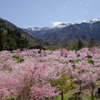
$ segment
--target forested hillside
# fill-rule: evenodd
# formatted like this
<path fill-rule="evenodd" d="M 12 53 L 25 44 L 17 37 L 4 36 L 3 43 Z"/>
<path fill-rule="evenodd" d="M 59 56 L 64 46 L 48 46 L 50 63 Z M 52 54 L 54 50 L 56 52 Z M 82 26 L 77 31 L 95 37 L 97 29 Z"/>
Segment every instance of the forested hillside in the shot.
<path fill-rule="evenodd" d="M 25 37 L 25 36 L 21 34 L 21 32 L 17 30 L 17 29 L 13 31 L 9 29 L 6 30 L 0 29 L 0 51 L 3 50 L 10 50 L 19 49 L 17 48 L 21 49 L 25 48 L 29 46 L 29 42 Z"/>
<path fill-rule="evenodd" d="M 14 37 L 17 37 L 18 34 L 21 34 L 22 37 L 21 37 L 22 40 L 20 42 L 23 42 L 22 36 L 26 41 L 28 40 L 30 45 L 36 45 L 36 44 L 39 44 L 39 45 L 45 45 L 46 44 L 46 42 L 44 42 L 43 40 L 36 38 L 31 35 L 25 32 L 22 29 L 14 25 L 15 25 L 10 22 L 1 18 L 0 18 L 0 29 L 2 29 L 5 32 L 6 30 L 9 30 L 9 31 L 7 31 L 8 33 L 7 36 L 8 36 L 8 34 L 10 34 L 10 36 L 9 39 L 13 37 L 13 39 L 16 39 Z M 21 48 L 23 48 L 24 46 L 22 45 L 22 47 Z M 3 32 L 1 32 L 2 34 Z M 6 33 L 4 33 L 5 35 Z M 16 42 L 18 42 L 15 40 Z M 27 45 L 25 46 L 26 47 Z M 14 33 L 14 34 L 13 34 Z M 12 35 L 11 34 L 12 34 Z M 16 35 L 16 36 L 15 35 Z M 11 40 L 12 41 L 12 40 Z M 22 43 L 23 44 L 23 43 Z M 28 43 L 27 43 L 28 44 Z M 21 46 L 21 45 L 20 46 Z"/>

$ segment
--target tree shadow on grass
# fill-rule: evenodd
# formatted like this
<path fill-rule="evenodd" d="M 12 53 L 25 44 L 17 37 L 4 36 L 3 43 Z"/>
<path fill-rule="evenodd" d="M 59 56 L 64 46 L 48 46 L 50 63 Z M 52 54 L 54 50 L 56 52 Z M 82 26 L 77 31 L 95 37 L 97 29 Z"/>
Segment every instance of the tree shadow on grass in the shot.
<path fill-rule="evenodd" d="M 74 93 L 72 97 L 71 95 L 70 99 L 69 97 L 68 100 L 82 100 L 82 98 L 80 96 L 80 92 L 76 92 L 78 93 Z"/>

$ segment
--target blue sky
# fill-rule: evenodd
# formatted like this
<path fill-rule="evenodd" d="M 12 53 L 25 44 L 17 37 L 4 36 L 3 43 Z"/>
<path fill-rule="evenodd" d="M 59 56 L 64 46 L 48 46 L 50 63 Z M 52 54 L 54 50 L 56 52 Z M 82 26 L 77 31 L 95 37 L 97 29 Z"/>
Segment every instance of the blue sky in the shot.
<path fill-rule="evenodd" d="M 22 28 L 35 27 L 52 27 L 57 24 L 57 22 L 77 23 L 81 23 L 83 21 L 88 21 L 94 18 L 100 18 L 100 10 L 99 12 L 100 6 L 100 0 L 0 0 L 0 17 L 7 20 L 11 22 L 17 26 Z"/>

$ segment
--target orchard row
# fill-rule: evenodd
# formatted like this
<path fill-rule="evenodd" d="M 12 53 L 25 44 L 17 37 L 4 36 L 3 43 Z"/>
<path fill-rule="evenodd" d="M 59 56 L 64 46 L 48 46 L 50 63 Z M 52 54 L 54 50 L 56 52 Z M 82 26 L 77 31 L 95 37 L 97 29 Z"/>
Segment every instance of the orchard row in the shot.
<path fill-rule="evenodd" d="M 42 100 L 46 98 L 52 98 L 60 94 L 61 94 L 63 100 L 63 94 L 68 92 L 72 86 L 76 81 L 80 86 L 79 90 L 81 94 L 82 90 L 82 85 L 83 85 L 88 89 L 91 96 L 91 100 L 94 100 L 95 91 L 96 87 L 97 86 L 100 79 L 100 49 L 96 47 L 92 47 L 94 48 L 84 48 L 77 51 L 74 50 L 72 51 L 64 49 L 60 49 L 55 51 L 44 50 L 46 51 L 37 52 L 40 50 L 34 49 L 28 50 L 28 49 L 21 51 L 18 49 L 11 52 L 9 51 L 1 51 L 0 54 L 0 100 L 6 99 L 23 100 Z"/>

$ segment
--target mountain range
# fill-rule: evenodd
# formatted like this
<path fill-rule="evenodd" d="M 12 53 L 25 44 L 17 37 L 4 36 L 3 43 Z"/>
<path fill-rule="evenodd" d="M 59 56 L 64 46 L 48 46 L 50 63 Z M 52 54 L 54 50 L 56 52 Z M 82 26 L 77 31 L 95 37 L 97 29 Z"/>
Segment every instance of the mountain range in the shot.
<path fill-rule="evenodd" d="M 38 37 L 44 41 L 45 41 L 51 44 L 58 43 L 56 44 L 63 43 L 73 43 L 79 41 L 77 40 L 88 41 L 92 38 L 93 38 L 97 41 L 100 42 L 100 18 L 96 18 L 94 19 L 93 19 L 87 22 L 77 23 L 64 23 L 57 25 L 59 26 L 54 27 L 50 28 L 52 27 L 38 28 L 37 27 L 33 28 L 23 29 L 26 33 L 27 32 L 32 35 L 36 37 Z"/>
<path fill-rule="evenodd" d="M 20 31 L 22 35 L 23 34 L 31 44 L 37 44 L 44 45 L 48 43 L 51 44 L 69 43 L 74 43 L 80 40 L 87 42 L 92 38 L 93 38 L 98 42 L 100 42 L 100 18 L 96 18 L 91 20 L 87 22 L 77 23 L 62 23 L 58 25 L 55 27 L 48 27 L 40 28 L 36 27 L 30 28 L 20 28 L 8 21 L 1 18 L 0 19 L 0 28 L 6 29 L 10 28 L 8 29 L 14 30 L 16 29 Z"/>
<path fill-rule="evenodd" d="M 31 45 L 37 44 L 41 45 L 45 45 L 46 43 L 42 40 L 35 37 L 34 37 L 21 29 L 21 28 L 18 27 L 12 23 L 4 19 L 0 18 L 0 30 L 1 28 L 5 30 L 9 29 L 12 30 L 16 30 L 16 29 L 21 32 L 21 33 L 25 38 L 26 36 L 26 38 L 29 42 Z"/>
<path fill-rule="evenodd" d="M 72 23 L 62 23 L 54 27 L 45 27 L 41 28 L 37 27 L 29 28 L 22 28 L 22 30 L 30 34 L 35 37 L 40 37 L 46 34 L 52 33 L 57 31 L 67 26 L 72 25 L 74 24 Z"/>

